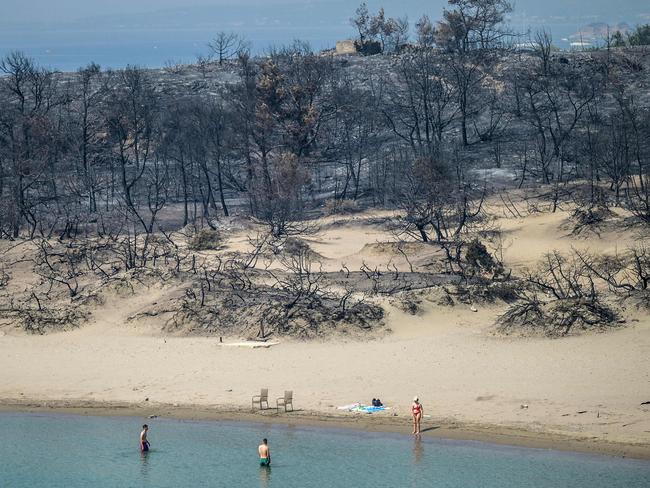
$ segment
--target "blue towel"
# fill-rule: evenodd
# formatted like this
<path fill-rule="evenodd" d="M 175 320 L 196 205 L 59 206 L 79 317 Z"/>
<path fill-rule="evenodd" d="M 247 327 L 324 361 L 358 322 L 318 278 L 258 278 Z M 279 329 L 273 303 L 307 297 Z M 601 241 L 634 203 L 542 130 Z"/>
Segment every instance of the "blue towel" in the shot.
<path fill-rule="evenodd" d="M 382 406 L 380 407 L 371 406 L 359 405 L 359 406 L 352 408 L 351 411 L 370 413 L 387 410 L 389 407 Z"/>

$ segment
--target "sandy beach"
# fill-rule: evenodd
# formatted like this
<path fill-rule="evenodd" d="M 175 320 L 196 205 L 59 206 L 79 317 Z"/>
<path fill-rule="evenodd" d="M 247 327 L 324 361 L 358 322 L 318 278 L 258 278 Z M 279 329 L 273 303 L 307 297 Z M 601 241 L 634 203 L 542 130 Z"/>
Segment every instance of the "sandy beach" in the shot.
<path fill-rule="evenodd" d="M 642 311 L 630 311 L 625 328 L 551 340 L 545 337 L 503 337 L 494 333 L 493 321 L 504 310 L 503 304 L 441 306 L 425 299 L 418 314 L 407 314 L 384 299 L 386 332 L 373 338 L 333 336 L 326 340 L 305 342 L 282 339 L 268 349 L 227 346 L 242 339 L 234 337 L 182 337 L 162 332 L 156 316 L 139 321 L 127 320 L 153 302 L 162 302 L 177 290 L 161 284 L 142 294 L 110 298 L 94 312 L 90 323 L 73 331 L 31 336 L 5 326 L 0 331 L 0 403 L 4 409 L 39 409 L 97 414 L 127 414 L 312 423 L 408 432 L 410 400 L 417 394 L 424 405 L 427 434 L 650 458 L 650 404 L 650 364 L 650 317 Z M 632 239 L 632 233 L 613 232 L 598 239 L 569 239 L 561 228 L 566 214 L 533 215 L 521 220 L 505 220 L 502 224 L 510 243 L 504 256 L 516 266 L 529 265 L 547 249 L 581 247 L 606 252 Z M 310 239 L 312 247 L 327 259 L 325 266 L 335 271 L 343 264 L 358 266 L 360 262 L 385 262 L 386 256 L 376 251 L 378 243 L 391 239 L 386 230 L 352 221 L 331 227 Z M 272 407 L 285 390 L 293 390 L 297 413 L 250 415 L 250 399 L 262 387 L 269 387 Z M 378 396 L 391 410 L 370 415 L 341 412 L 336 407 L 354 402 L 368 403 Z M 246 239 L 232 239 L 232 247 Z"/>
<path fill-rule="evenodd" d="M 213 338 L 160 338 L 95 334 L 88 330 L 46 337 L 3 337 L 0 341 L 2 349 L 0 403 L 11 408 L 39 406 L 64 408 L 79 407 L 90 413 L 119 413 L 123 408 L 113 408 L 117 402 L 129 412 L 145 415 L 160 414 L 208 418 L 228 411 L 228 418 L 249 418 L 250 397 L 262 386 L 269 386 L 271 399 L 282 395 L 283 389 L 293 389 L 299 413 L 279 416 L 263 415 L 263 419 L 282 422 L 307 419 L 359 424 L 364 428 L 381 429 L 388 425 L 408 432 L 409 400 L 417 392 L 425 406 L 424 428 L 443 426 L 435 435 L 445 435 L 454 430 L 482 433 L 477 438 L 503 437 L 506 442 L 533 444 L 543 440 L 558 448 L 571 439 L 598 451 L 650 457 L 650 407 L 641 405 L 647 390 L 638 387 L 648 382 L 648 368 L 641 372 L 637 364 L 648 364 L 648 324 L 608 335 L 570 339 L 560 342 L 485 339 L 464 321 L 460 312 L 453 327 L 431 320 L 429 337 L 403 332 L 403 337 L 369 343 L 321 344 L 282 344 L 269 349 L 221 348 Z M 376 395 L 392 408 L 391 412 L 369 415 L 338 412 L 336 406 L 356 401 L 367 402 Z M 387 358 L 382 363 L 371 358 Z M 565 445 L 577 448 L 575 441 Z"/>

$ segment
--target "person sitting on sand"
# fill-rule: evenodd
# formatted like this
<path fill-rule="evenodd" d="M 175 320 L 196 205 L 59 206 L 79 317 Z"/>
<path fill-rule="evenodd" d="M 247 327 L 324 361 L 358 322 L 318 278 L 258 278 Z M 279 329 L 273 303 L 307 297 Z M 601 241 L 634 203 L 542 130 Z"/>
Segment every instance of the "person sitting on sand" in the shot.
<path fill-rule="evenodd" d="M 423 407 L 419 402 L 419 398 L 416 396 L 413 401 L 411 408 L 413 417 L 413 435 L 420 435 L 420 425 L 423 412 Z"/>
<path fill-rule="evenodd" d="M 150 447 L 150 444 L 147 438 L 148 426 L 147 424 L 144 424 L 142 428 L 143 428 L 140 435 L 140 446 L 141 452 L 148 452 Z"/>
<path fill-rule="evenodd" d="M 261 445 L 259 445 L 258 450 L 260 458 L 260 466 L 265 467 L 270 467 L 271 461 L 271 457 L 267 439 L 264 438 Z"/>

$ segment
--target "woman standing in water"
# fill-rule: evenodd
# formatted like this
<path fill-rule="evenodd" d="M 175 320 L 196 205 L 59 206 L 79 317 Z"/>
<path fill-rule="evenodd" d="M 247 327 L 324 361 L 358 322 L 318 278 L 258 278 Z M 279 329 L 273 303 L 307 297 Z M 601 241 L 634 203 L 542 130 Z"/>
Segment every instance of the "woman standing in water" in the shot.
<path fill-rule="evenodd" d="M 413 403 L 411 407 L 413 419 L 413 435 L 420 435 L 420 425 L 423 412 L 423 407 L 419 402 L 419 398 L 416 396 L 413 401 Z"/>

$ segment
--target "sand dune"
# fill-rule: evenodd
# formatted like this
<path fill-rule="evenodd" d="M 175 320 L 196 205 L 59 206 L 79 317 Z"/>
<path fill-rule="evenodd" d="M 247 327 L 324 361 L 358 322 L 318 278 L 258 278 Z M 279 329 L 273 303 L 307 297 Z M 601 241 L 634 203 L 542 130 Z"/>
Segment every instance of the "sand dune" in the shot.
<path fill-rule="evenodd" d="M 445 308 L 425 300 L 419 315 L 408 315 L 384 301 L 390 334 L 364 342 L 335 337 L 326 342 L 295 342 L 284 340 L 269 349 L 219 348 L 219 338 L 169 336 L 162 332 L 158 317 L 135 321 L 128 319 L 154 302 L 163 302 L 179 290 L 161 284 L 135 296 L 110 298 L 94 313 L 90 324 L 69 332 L 37 336 L 25 335 L 5 326 L 0 333 L 0 398 L 5 401 L 56 400 L 144 403 L 224 405 L 245 409 L 260 387 L 269 387 L 272 397 L 280 396 L 284 389 L 293 389 L 298 408 L 333 415 L 337 406 L 379 397 L 400 417 L 408 418 L 409 402 L 415 393 L 422 399 L 429 422 L 453 422 L 523 428 L 535 432 L 550 432 L 650 446 L 650 406 L 640 404 L 650 400 L 650 317 L 640 312 L 630 316 L 628 327 L 615 331 L 559 339 L 535 338 L 506 338 L 494 335 L 492 324 L 504 305 L 477 306 L 477 312 L 462 304 Z M 510 266 L 530 266 L 549 249 L 587 248 L 610 253 L 634 241 L 634 231 L 614 232 L 590 239 L 570 237 L 563 226 L 568 214 L 562 212 L 499 220 L 508 242 L 503 255 Z M 391 233 L 379 224 L 368 224 L 352 219 L 333 226 L 331 217 L 319 233 L 308 238 L 311 247 L 327 259 L 326 267 L 336 272 L 344 264 L 357 267 L 363 262 L 384 266 L 391 257 L 400 268 L 408 265 L 402 257 L 386 251 L 381 243 L 391 242 Z M 412 243 L 408 250 L 416 260 L 432 246 Z M 231 250 L 247 244 L 244 234 L 235 235 L 228 245 Z"/>

